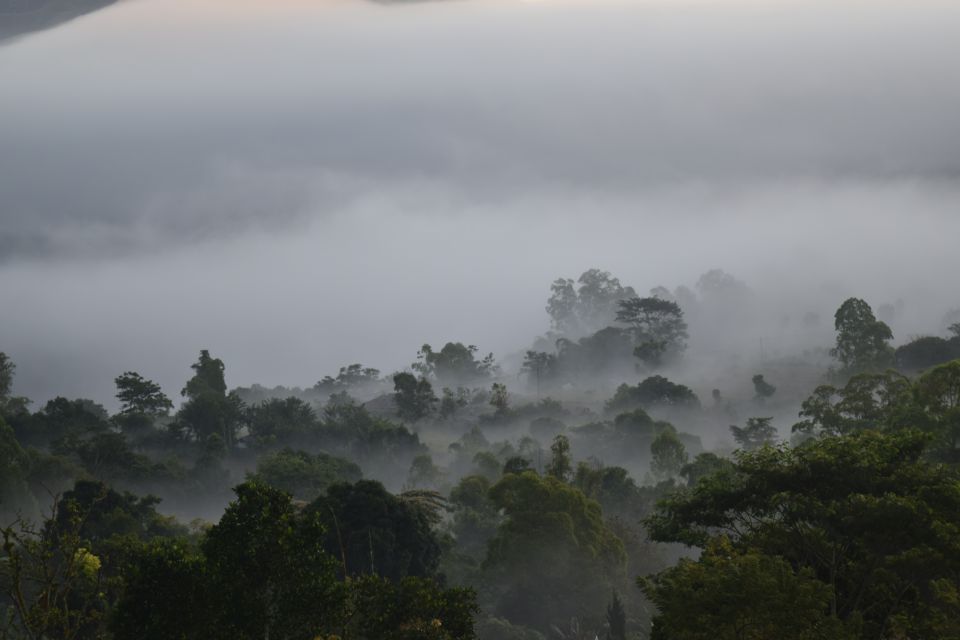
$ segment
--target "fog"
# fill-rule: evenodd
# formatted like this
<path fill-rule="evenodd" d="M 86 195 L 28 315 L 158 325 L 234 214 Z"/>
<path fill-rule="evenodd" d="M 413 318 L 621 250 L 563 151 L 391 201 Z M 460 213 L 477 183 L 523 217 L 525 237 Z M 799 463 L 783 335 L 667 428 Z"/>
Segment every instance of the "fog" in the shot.
<path fill-rule="evenodd" d="M 111 406 L 114 376 L 135 369 L 176 395 L 201 347 L 225 360 L 229 385 L 307 385 L 353 361 L 390 371 L 409 365 L 423 342 L 464 341 L 507 360 L 550 326 L 543 309 L 551 280 L 600 266 L 643 293 L 655 286 L 693 285 L 707 269 L 722 268 L 745 282 L 764 300 L 764 320 L 744 326 L 743 343 L 759 346 L 779 317 L 814 310 L 827 319 L 846 296 L 857 295 L 876 305 L 903 300 L 903 312 L 892 325 L 897 341 L 940 330 L 943 313 L 960 305 L 956 240 L 960 235 L 960 86 L 954 81 L 960 56 L 960 6 L 935 2 L 521 2 L 476 0 L 383 4 L 360 1 L 128 0 L 58 27 L 0 44 L 0 346 L 18 365 L 14 391 L 41 403 L 52 396 L 89 397 Z"/>

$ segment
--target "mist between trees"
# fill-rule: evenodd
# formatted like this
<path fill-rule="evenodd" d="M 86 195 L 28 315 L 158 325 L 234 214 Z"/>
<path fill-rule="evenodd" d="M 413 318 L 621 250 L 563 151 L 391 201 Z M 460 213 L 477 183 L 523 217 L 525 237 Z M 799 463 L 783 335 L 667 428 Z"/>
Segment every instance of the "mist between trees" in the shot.
<path fill-rule="evenodd" d="M 710 270 L 691 286 L 657 287 L 644 294 L 599 268 L 544 286 L 549 325 L 522 350 L 501 357 L 465 340 L 411 345 L 409 367 L 386 373 L 369 364 L 348 364 L 305 387 L 229 386 L 224 356 L 201 348 L 175 393 L 149 379 L 150 363 L 115 376 L 117 411 L 109 412 L 95 399 L 57 397 L 40 407 L 15 394 L 16 363 L 0 352 L 0 511 L 4 543 L 0 566 L 0 638 L 195 638 L 572 640 L 577 639 L 960 638 L 960 309 L 927 318 L 928 335 L 897 336 L 907 303 L 839 298 L 830 313 L 773 303 L 727 272 Z M 774 336 L 748 348 L 754 335 Z"/>

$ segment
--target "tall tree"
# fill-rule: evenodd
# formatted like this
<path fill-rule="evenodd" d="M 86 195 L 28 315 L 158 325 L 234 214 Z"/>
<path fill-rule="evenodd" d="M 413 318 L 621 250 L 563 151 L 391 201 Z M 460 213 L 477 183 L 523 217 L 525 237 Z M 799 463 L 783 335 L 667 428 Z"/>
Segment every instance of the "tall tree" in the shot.
<path fill-rule="evenodd" d="M 888 343 L 893 337 L 892 331 L 887 324 L 876 319 L 870 306 L 865 301 L 855 298 L 849 298 L 840 306 L 835 315 L 835 328 L 837 332 L 836 345 L 830 353 L 841 362 L 845 373 L 853 374 L 866 371 L 880 370 L 891 365 L 893 361 L 893 351 Z"/>
<path fill-rule="evenodd" d="M 438 400 L 429 381 L 424 377 L 417 379 L 412 373 L 402 372 L 393 376 L 394 386 L 394 399 L 400 417 L 414 422 L 428 416 L 433 410 Z"/>
<path fill-rule="evenodd" d="M 229 448 L 233 446 L 243 412 L 243 403 L 235 393 L 226 394 L 225 367 L 221 360 L 211 357 L 208 350 L 202 350 L 197 362 L 190 366 L 195 374 L 187 382 L 181 393 L 187 400 L 178 412 L 175 425 L 184 429 L 197 441 L 205 441 L 212 437 L 219 438 L 225 447 Z"/>
<path fill-rule="evenodd" d="M 564 435 L 560 434 L 555 437 L 551 447 L 551 458 L 546 470 L 547 474 L 561 481 L 566 481 L 570 478 L 572 471 L 572 464 L 569 439 Z"/>
<path fill-rule="evenodd" d="M 886 434 L 865 430 L 848 436 L 817 438 L 800 447 L 768 447 L 736 454 L 735 471 L 702 480 L 690 490 L 675 493 L 659 505 L 658 512 L 645 521 L 652 539 L 706 547 L 719 533 L 728 535 L 736 552 L 747 554 L 756 551 L 770 558 L 781 558 L 795 571 L 803 571 L 829 588 L 826 614 L 857 629 L 857 639 L 950 637 L 957 632 L 957 577 L 960 573 L 960 536 L 960 494 L 956 469 L 925 460 L 926 435 L 913 431 Z M 748 601 L 733 602 L 729 617 L 751 610 Z M 719 598 L 725 594 L 709 593 L 710 597 Z"/>
<path fill-rule="evenodd" d="M 114 419 L 127 434 L 149 428 L 159 419 L 168 416 L 173 407 L 173 403 L 163 392 L 159 385 L 135 372 L 126 372 L 114 379 L 117 389 L 116 397 L 122 404 L 120 412 Z"/>
<path fill-rule="evenodd" d="M 659 366 L 666 356 L 681 353 L 686 346 L 685 341 L 688 336 L 686 323 L 683 318 L 683 311 L 676 302 L 655 297 L 634 297 L 619 301 L 619 309 L 616 316 L 617 321 L 630 325 L 636 345 L 634 354 L 648 365 Z"/>
<path fill-rule="evenodd" d="M 741 427 L 734 425 L 730 425 L 730 430 L 736 442 L 743 449 L 749 451 L 774 442 L 777 434 L 776 428 L 771 424 L 773 417 L 754 417 L 747 419 L 747 423 L 745 427 Z"/>

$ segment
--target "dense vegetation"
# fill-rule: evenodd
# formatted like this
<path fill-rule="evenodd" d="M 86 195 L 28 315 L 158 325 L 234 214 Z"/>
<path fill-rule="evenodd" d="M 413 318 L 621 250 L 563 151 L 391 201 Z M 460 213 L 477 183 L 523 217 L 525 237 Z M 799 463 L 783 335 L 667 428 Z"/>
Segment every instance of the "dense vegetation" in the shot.
<path fill-rule="evenodd" d="M 114 412 L 89 399 L 55 398 L 38 408 L 14 394 L 15 364 L 0 352 L 0 639 L 229 638 L 380 640 L 765 639 L 852 639 L 960 638 L 960 323 L 894 347 L 893 331 L 863 299 L 837 300 L 831 343 L 816 345 L 796 357 L 762 361 L 742 376 L 742 363 L 730 361 L 724 374 L 740 377 L 723 388 L 705 387 L 688 360 L 720 338 L 696 339 L 719 326 L 734 326 L 753 293 L 720 270 L 705 274 L 695 289 L 655 289 L 645 298 L 603 270 L 553 282 L 547 308 L 552 328 L 508 365 L 468 343 L 423 344 L 408 368 L 385 375 L 373 367 L 351 363 L 308 388 L 228 387 L 225 362 L 201 349 L 175 404 L 159 385 L 137 372 L 119 372 Z M 808 313 L 796 331 L 817 323 Z"/>

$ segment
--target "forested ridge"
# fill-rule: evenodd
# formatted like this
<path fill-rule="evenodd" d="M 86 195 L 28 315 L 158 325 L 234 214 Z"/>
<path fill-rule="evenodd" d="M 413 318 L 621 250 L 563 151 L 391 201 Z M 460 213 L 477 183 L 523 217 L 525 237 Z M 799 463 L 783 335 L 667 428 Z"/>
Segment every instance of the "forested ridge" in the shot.
<path fill-rule="evenodd" d="M 165 389 L 149 378 L 150 364 L 117 374 L 115 399 L 53 398 L 40 406 L 16 394 L 16 362 L 0 351 L 0 639 L 575 640 L 960 639 L 960 311 L 930 321 L 930 334 L 898 339 L 893 330 L 901 306 L 840 298 L 829 319 L 812 310 L 780 319 L 776 341 L 762 342 L 760 354 L 732 354 L 730 337 L 745 330 L 757 296 L 746 284 L 716 269 L 692 286 L 639 293 L 606 271 L 592 270 L 552 282 L 545 308 L 551 325 L 517 354 L 492 354 L 465 340 L 412 345 L 410 366 L 387 373 L 367 364 L 348 364 L 305 387 L 228 386 L 228 362 L 201 345 L 180 389 Z"/>

